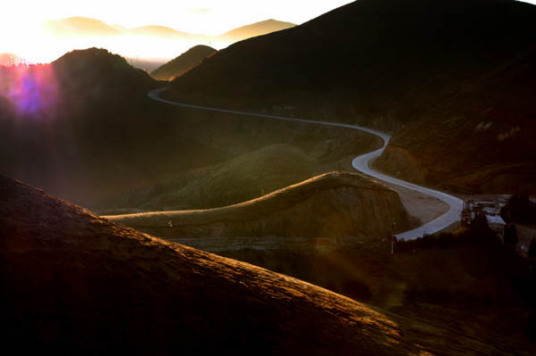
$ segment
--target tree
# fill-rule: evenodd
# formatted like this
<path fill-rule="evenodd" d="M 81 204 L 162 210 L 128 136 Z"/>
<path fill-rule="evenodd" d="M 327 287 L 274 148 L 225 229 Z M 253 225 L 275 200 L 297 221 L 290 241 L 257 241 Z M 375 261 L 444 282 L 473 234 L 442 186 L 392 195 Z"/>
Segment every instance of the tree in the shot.
<path fill-rule="evenodd" d="M 518 240 L 517 231 L 514 223 L 511 222 L 506 225 L 505 224 L 504 233 L 504 242 L 505 244 L 515 246 L 518 242 Z"/>
<path fill-rule="evenodd" d="M 530 244 L 528 252 L 528 257 L 531 259 L 536 258 L 536 237 L 533 237 Z"/>

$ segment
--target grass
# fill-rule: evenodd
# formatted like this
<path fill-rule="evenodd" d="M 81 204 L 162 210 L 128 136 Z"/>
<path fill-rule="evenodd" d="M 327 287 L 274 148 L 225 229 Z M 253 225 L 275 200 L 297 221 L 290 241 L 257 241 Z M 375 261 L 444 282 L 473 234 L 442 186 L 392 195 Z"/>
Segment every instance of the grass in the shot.
<path fill-rule="evenodd" d="M 258 236 L 330 237 L 363 236 L 368 234 L 381 235 L 394 219 L 398 220 L 397 227 L 402 230 L 410 227 L 410 220 L 399 200 L 396 193 L 360 175 L 341 172 L 333 172 L 317 176 L 296 184 L 286 187 L 252 200 L 220 208 L 197 210 L 152 212 L 111 216 L 105 216 L 110 220 L 150 232 L 163 237 L 208 236 Z"/>

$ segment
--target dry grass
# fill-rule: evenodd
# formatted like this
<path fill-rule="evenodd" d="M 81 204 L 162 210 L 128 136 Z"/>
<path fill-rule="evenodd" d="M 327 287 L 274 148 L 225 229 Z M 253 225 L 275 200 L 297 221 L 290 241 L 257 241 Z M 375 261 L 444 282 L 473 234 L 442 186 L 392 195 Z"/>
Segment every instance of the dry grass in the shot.
<path fill-rule="evenodd" d="M 310 284 L 251 265 L 160 240 L 128 228 L 120 227 L 85 210 L 47 196 L 41 192 L 2 177 L 0 181 L 0 191 L 3 197 L 0 209 L 2 274 L 1 281 L 2 324 L 7 332 L 5 348 L 21 352 L 29 352 L 37 349 L 73 353 L 92 353 L 117 351 L 156 352 L 220 352 L 235 354 L 289 354 L 293 353 L 330 354 L 356 353 L 386 355 L 419 353 L 421 347 L 404 338 L 396 323 L 389 318 L 365 305 Z"/>

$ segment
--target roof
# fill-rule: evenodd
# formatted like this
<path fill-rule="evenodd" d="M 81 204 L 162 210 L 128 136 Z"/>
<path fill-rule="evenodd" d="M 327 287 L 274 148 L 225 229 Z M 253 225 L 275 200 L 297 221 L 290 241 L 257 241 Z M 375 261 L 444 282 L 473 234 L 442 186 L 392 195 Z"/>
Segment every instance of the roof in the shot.
<path fill-rule="evenodd" d="M 505 225 L 505 223 L 501 216 L 499 215 L 486 215 L 486 219 L 488 224 L 494 224 Z"/>

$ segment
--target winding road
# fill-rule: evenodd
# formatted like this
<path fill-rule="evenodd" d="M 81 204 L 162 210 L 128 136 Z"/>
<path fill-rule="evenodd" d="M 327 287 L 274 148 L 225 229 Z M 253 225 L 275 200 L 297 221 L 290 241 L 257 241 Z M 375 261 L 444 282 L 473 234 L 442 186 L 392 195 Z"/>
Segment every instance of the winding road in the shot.
<path fill-rule="evenodd" d="M 338 127 L 366 132 L 380 137 L 384 142 L 382 147 L 374 151 L 359 156 L 353 159 L 352 165 L 355 170 L 381 181 L 418 192 L 422 193 L 442 201 L 448 205 L 449 209 L 445 213 L 417 228 L 397 234 L 397 239 L 410 240 L 421 237 L 425 234 L 431 234 L 439 232 L 459 222 L 461 213 L 463 208 L 463 200 L 449 194 L 398 179 L 379 172 L 371 168 L 370 164 L 383 153 L 389 142 L 391 136 L 385 133 L 372 129 L 356 125 L 300 119 L 278 116 L 246 112 L 209 107 L 179 103 L 161 98 L 160 95 L 167 88 L 161 88 L 150 91 L 147 95 L 150 99 L 171 105 L 176 106 L 200 110 L 254 117 L 311 124 L 323 126 Z"/>

